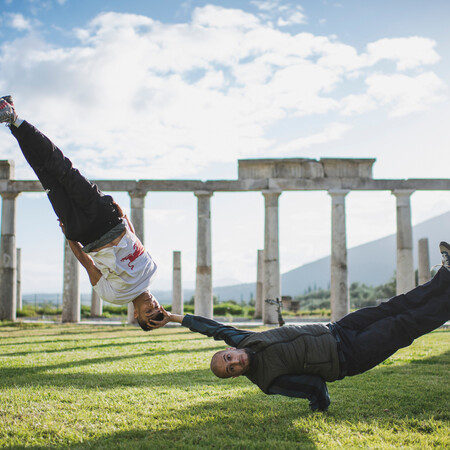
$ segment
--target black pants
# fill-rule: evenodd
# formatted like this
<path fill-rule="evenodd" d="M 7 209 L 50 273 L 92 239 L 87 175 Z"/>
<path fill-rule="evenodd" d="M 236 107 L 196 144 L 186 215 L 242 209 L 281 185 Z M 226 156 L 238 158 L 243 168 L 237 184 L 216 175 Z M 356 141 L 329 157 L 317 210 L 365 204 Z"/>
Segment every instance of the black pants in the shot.
<path fill-rule="evenodd" d="M 17 140 L 24 156 L 36 174 L 45 190 L 56 214 L 65 226 L 65 232 L 67 239 L 77 241 L 84 245 L 96 240 L 120 222 L 119 213 L 111 196 L 105 194 L 99 190 L 98 186 L 83 177 L 70 161 L 51 141 L 32 125 L 25 121 L 19 127 L 11 126 L 11 131 Z"/>
<path fill-rule="evenodd" d="M 432 280 L 425 284 L 417 287 L 405 294 L 398 295 L 376 307 L 369 307 L 361 309 L 349 314 L 335 323 L 337 329 L 342 341 L 341 346 L 347 362 L 347 375 L 354 375 L 367 371 L 382 362 L 401 348 L 409 345 L 417 338 L 437 328 L 450 319 L 450 272 L 445 268 L 441 268 Z"/>

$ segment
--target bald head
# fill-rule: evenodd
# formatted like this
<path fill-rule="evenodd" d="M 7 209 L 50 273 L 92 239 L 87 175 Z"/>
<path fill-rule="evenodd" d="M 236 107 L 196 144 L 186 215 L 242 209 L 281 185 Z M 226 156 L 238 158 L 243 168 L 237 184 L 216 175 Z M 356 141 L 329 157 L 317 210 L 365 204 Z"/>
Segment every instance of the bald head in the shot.
<path fill-rule="evenodd" d="M 250 364 L 249 357 L 245 349 L 228 348 L 230 349 L 217 352 L 212 357 L 210 366 L 211 370 L 217 377 L 222 378 L 237 377 L 247 372 Z"/>

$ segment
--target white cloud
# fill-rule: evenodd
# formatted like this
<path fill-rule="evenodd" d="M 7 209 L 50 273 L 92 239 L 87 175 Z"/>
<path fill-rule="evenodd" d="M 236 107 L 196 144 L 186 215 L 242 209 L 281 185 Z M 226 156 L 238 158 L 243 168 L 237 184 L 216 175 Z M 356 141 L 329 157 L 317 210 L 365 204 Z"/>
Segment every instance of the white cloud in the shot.
<path fill-rule="evenodd" d="M 441 101 L 443 96 L 439 93 L 445 88 L 445 84 L 433 73 L 428 72 L 412 77 L 401 74 L 389 75 L 373 75 L 366 80 L 368 87 L 368 94 L 373 98 L 382 104 L 387 104 L 392 106 L 390 116 L 403 116 L 411 113 L 428 109 L 430 105 Z"/>
<path fill-rule="evenodd" d="M 350 95 L 343 98 L 341 102 L 343 115 L 355 115 L 364 113 L 375 109 L 377 105 L 375 100 L 371 96 L 366 94 L 360 95 Z"/>
<path fill-rule="evenodd" d="M 289 11 L 286 18 L 282 18 L 280 17 L 277 22 L 278 26 L 285 27 L 283 26 L 288 26 L 300 24 L 305 24 L 306 22 L 306 18 L 304 14 L 299 10 L 295 10 L 297 11 Z"/>
<path fill-rule="evenodd" d="M 299 138 L 292 140 L 287 143 L 276 146 L 272 154 L 291 154 L 310 147 L 334 141 L 342 139 L 347 132 L 352 128 L 349 124 L 341 123 L 332 123 L 322 131 L 308 136 Z"/>
<path fill-rule="evenodd" d="M 382 39 L 367 45 L 367 57 L 371 64 L 375 64 L 383 59 L 397 61 L 397 69 L 401 71 L 418 67 L 423 65 L 434 64 L 439 61 L 440 57 L 434 49 L 436 42 L 430 39 L 416 36 L 415 37 Z"/>
<path fill-rule="evenodd" d="M 253 15 L 237 9 L 231 9 L 218 6 L 208 5 L 202 8 L 196 8 L 194 11 L 192 21 L 193 26 L 203 26 L 217 28 L 227 28 L 238 29 L 236 28 L 251 29 L 257 27 L 260 23 L 258 18 Z"/>
<path fill-rule="evenodd" d="M 9 13 L 4 15 L 5 17 L 4 23 L 8 26 L 15 29 L 19 31 L 24 31 L 31 30 L 32 26 L 32 22 L 21 14 Z"/>
<path fill-rule="evenodd" d="M 191 22 L 166 24 L 141 15 L 113 13 L 99 14 L 86 27 L 73 30 L 80 43 L 72 47 L 62 47 L 49 43 L 34 32 L 21 39 L 5 43 L 0 50 L 0 64 L 9 66 L 0 78 L 1 89 L 15 94 L 19 113 L 37 124 L 63 148 L 76 157 L 79 165 L 87 166 L 87 176 L 101 178 L 161 178 L 192 177 L 213 163 L 234 163 L 237 158 L 256 157 L 276 147 L 278 155 L 338 139 L 350 129 L 337 123 L 340 113 L 350 116 L 387 106 L 391 115 L 402 115 L 425 109 L 441 99 L 444 83 L 432 72 L 416 74 L 423 66 L 438 61 L 433 41 L 419 37 L 400 39 L 380 40 L 367 46 L 367 53 L 359 54 L 355 48 L 336 39 L 305 33 L 291 34 L 264 23 L 257 16 L 240 10 L 210 5 L 194 9 Z M 291 137 L 290 142 L 279 146 L 266 136 L 268 128 L 286 120 L 319 115 L 325 116 L 324 132 L 307 137 Z M 258 2 L 259 9 L 285 15 L 296 8 L 277 2 Z M 376 73 L 372 66 L 383 60 L 394 60 L 398 67 Z M 413 76 L 405 72 L 414 68 Z"/>
<path fill-rule="evenodd" d="M 259 10 L 264 11 L 271 11 L 275 9 L 279 6 L 279 1 L 252 1 L 251 3 L 255 5 Z"/>
<path fill-rule="evenodd" d="M 303 8 L 299 5 L 294 5 L 290 3 L 283 3 L 279 0 L 275 0 L 271 1 L 252 1 L 251 4 L 255 5 L 259 11 L 263 11 L 260 15 L 261 19 L 269 20 L 276 20 L 277 26 L 282 27 L 303 24 L 307 23 L 306 16 L 303 11 Z"/>

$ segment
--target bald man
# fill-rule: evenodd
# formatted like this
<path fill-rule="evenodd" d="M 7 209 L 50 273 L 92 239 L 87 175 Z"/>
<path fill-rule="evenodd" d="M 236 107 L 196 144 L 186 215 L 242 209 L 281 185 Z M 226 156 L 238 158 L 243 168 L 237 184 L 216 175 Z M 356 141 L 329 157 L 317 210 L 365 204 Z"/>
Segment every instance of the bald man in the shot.
<path fill-rule="evenodd" d="M 450 319 L 450 245 L 443 241 L 440 245 L 443 266 L 431 281 L 408 292 L 397 296 L 377 306 L 360 309 L 335 322 L 326 324 L 308 324 L 297 326 L 285 326 L 260 332 L 241 330 L 200 316 L 171 314 L 163 310 L 164 319 L 158 322 L 150 320 L 150 325 L 157 329 L 170 321 L 180 323 L 191 330 L 225 342 L 232 347 L 215 353 L 211 360 L 211 371 L 220 378 L 245 376 L 267 394 L 275 394 L 308 399 L 312 410 L 327 410 L 330 400 L 326 383 L 363 373 L 379 364 L 401 348 L 408 346 L 417 338 L 441 326 Z"/>

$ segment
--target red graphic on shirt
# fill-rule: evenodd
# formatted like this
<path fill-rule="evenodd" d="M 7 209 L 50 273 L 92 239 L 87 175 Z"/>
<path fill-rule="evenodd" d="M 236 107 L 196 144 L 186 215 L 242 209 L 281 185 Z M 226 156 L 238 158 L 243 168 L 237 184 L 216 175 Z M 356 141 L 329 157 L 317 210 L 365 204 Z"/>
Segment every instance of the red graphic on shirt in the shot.
<path fill-rule="evenodd" d="M 134 252 L 128 255 L 120 260 L 122 262 L 128 260 L 128 265 L 132 271 L 134 269 L 134 265 L 130 264 L 133 262 L 140 256 L 144 253 L 145 250 L 143 246 L 139 240 L 137 240 L 133 247 Z"/>

